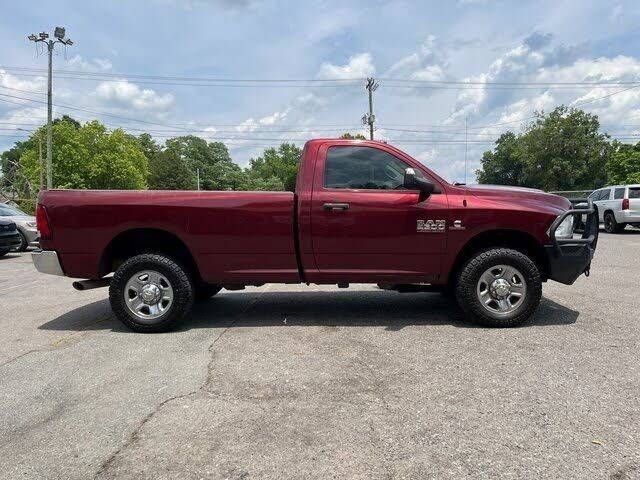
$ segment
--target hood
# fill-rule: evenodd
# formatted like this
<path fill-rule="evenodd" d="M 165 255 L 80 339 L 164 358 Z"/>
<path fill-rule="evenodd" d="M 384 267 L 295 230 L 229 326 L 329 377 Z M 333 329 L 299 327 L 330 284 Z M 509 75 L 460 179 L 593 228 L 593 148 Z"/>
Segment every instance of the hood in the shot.
<path fill-rule="evenodd" d="M 495 185 L 470 185 L 465 187 L 469 194 L 478 197 L 488 197 L 503 203 L 511 204 L 515 207 L 527 207 L 538 210 L 543 210 L 558 214 L 563 212 L 571 208 L 571 204 L 569 200 L 564 197 L 548 193 L 538 189 L 511 186 Z"/>

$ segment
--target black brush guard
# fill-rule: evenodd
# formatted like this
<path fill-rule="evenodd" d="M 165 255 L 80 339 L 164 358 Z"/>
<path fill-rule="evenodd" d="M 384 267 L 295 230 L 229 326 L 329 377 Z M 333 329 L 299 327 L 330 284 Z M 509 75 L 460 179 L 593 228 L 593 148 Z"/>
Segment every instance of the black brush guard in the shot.
<path fill-rule="evenodd" d="M 588 200 L 588 207 L 583 209 L 571 209 L 558 216 L 549 229 L 548 233 L 553 245 L 546 246 L 545 250 L 549 265 L 549 278 L 564 284 L 572 285 L 581 274 L 589 275 L 590 267 L 597 243 L 599 231 L 599 222 L 597 209 L 592 200 Z M 560 224 L 569 216 L 573 216 L 580 220 L 583 214 L 587 216 L 582 236 L 577 238 L 556 238 L 556 231 Z"/>

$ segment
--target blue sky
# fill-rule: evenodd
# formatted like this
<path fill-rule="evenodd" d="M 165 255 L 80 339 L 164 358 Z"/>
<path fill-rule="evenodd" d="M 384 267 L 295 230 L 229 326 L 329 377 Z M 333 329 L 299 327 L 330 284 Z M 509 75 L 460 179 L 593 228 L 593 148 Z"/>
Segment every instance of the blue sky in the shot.
<path fill-rule="evenodd" d="M 46 68 L 46 59 L 26 37 L 30 32 L 51 31 L 55 25 L 64 25 L 75 44 L 54 57 L 54 69 L 105 74 L 85 80 L 57 77 L 54 84 L 54 102 L 127 118 L 118 118 L 55 107 L 55 115 L 67 113 L 83 121 L 98 117 L 114 128 L 120 126 L 136 134 L 145 129 L 153 130 L 158 140 L 190 130 L 212 139 L 226 138 L 234 160 L 243 166 L 265 146 L 276 145 L 279 138 L 301 142 L 311 137 L 334 136 L 345 131 L 364 132 L 358 124 L 368 105 L 362 77 L 374 76 L 380 79 L 375 98 L 378 138 L 390 140 L 450 180 L 464 180 L 465 120 L 469 127 L 467 179 L 472 182 L 481 154 L 502 131 L 518 129 L 535 110 L 549 110 L 561 103 L 580 106 L 599 115 L 606 131 L 624 138 L 640 133 L 640 88 L 601 98 L 622 88 L 595 86 L 576 88 L 487 88 L 482 82 L 640 82 L 640 3 L 628 1 L 614 2 L 554 1 L 525 2 L 466 0 L 442 2 L 372 1 L 365 2 L 325 1 L 286 2 L 282 1 L 180 0 L 85 2 L 60 0 L 55 3 L 34 1 L 6 3 L 0 18 L 2 43 L 0 51 L 0 93 L 14 97 L 0 96 L 0 150 L 5 148 L 20 135 L 45 118 L 44 105 L 15 97 L 44 100 L 46 81 L 38 72 L 19 71 L 8 67 Z M 299 79 L 348 80 L 341 85 L 316 83 L 253 87 L 176 85 L 165 79 L 135 79 L 135 74 L 165 77 L 195 77 L 229 79 Z M 418 88 L 400 88 L 397 80 L 481 82 L 475 88 L 433 88 L 433 82 Z"/>

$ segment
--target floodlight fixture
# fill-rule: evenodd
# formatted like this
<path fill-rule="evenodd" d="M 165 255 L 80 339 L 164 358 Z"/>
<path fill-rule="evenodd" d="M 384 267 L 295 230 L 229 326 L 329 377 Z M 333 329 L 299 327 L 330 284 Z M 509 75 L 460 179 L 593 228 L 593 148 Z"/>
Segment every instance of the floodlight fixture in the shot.
<path fill-rule="evenodd" d="M 39 35 L 39 36 L 41 39 L 45 39 L 49 38 L 49 34 L 45 32 L 41 32 Z"/>
<path fill-rule="evenodd" d="M 60 40 L 63 40 L 65 36 L 65 32 L 66 32 L 64 27 L 55 27 L 54 34 L 54 36 Z"/>
<path fill-rule="evenodd" d="M 67 39 L 64 43 L 68 46 L 69 46 L 73 45 L 73 41 L 71 39 Z"/>
<path fill-rule="evenodd" d="M 37 40 L 37 36 L 34 34 L 30 34 L 28 37 L 29 40 L 31 41 L 35 41 Z"/>

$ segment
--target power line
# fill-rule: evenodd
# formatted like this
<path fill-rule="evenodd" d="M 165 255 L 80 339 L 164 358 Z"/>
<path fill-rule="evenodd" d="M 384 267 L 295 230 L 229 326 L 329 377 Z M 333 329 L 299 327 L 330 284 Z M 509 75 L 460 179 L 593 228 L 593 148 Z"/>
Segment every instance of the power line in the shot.
<path fill-rule="evenodd" d="M 146 79 L 191 82 L 218 82 L 241 83 L 333 83 L 341 84 L 351 83 L 357 86 L 366 77 L 357 77 L 342 79 L 332 78 L 250 78 L 216 77 L 199 77 L 156 75 L 148 75 L 119 72 L 91 72 L 76 70 L 57 69 L 53 71 L 58 74 L 91 77 Z M 487 86 L 591 86 L 616 86 L 637 84 L 639 80 L 619 81 L 480 81 L 465 79 L 432 80 L 391 77 L 382 77 L 377 80 L 388 82 L 392 82 L 404 84 L 429 85 Z M 45 70 L 31 67 L 9 66 L 0 66 L 1 70 L 35 73 L 45 72 Z"/>

